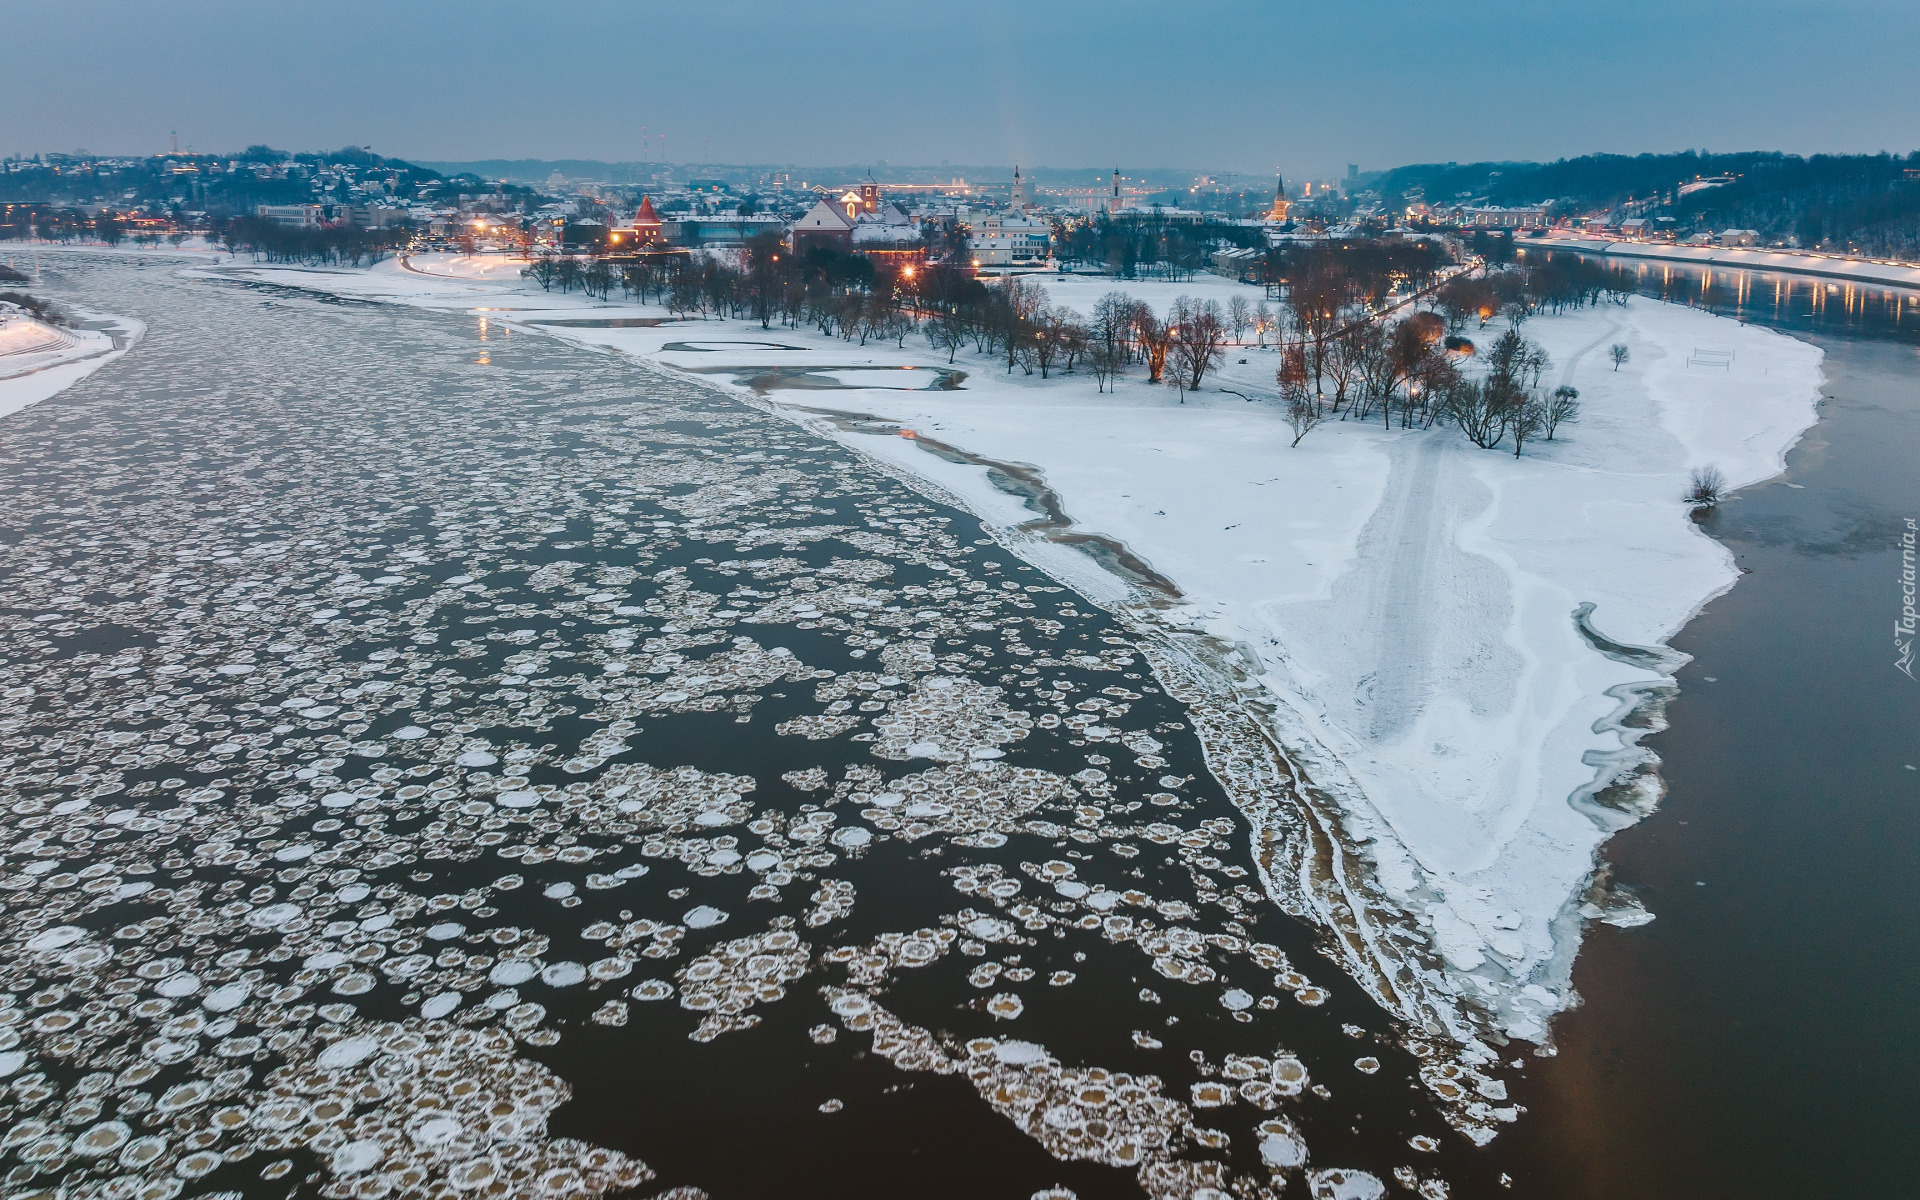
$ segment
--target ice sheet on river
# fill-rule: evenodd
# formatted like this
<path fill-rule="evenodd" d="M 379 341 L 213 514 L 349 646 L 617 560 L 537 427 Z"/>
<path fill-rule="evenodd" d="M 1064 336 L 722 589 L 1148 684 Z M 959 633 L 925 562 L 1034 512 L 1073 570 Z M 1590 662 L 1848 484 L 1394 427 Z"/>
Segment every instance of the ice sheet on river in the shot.
<path fill-rule="evenodd" d="M 1244 818 L 1205 773 L 1177 663 L 980 536 L 965 514 L 934 504 L 826 440 L 712 390 L 542 338 L 480 341 L 471 322 L 168 278 L 72 256 L 73 279 L 151 323 L 141 350 L 0 426 L 9 606 L 0 616 L 7 743 L 0 821 L 0 1170 L 11 1193 L 58 1187 L 74 1197 L 193 1194 L 570 1195 L 725 1182 L 749 1195 L 910 1151 L 983 1176 L 972 1194 L 1030 1194 L 1057 1181 L 1056 1166 L 1115 1172 L 1153 1196 L 1270 1195 L 1292 1179 L 1382 1175 L 1431 1142 L 1423 1175 L 1484 1173 L 1444 1122 L 1477 1132 L 1516 1115 L 1494 1067 L 1396 1047 L 1365 997 L 1313 961 L 1311 929 L 1276 912 L 1260 890 Z M 744 1101 L 770 1112 L 751 1156 L 702 1114 Z M 962 1074 L 971 1089 L 913 1091 L 913 1077 Z M 1423 1078 L 1443 1101 L 1408 1113 L 1407 1088 Z M 866 1132 L 884 1116 L 912 1136 L 878 1144 Z"/>

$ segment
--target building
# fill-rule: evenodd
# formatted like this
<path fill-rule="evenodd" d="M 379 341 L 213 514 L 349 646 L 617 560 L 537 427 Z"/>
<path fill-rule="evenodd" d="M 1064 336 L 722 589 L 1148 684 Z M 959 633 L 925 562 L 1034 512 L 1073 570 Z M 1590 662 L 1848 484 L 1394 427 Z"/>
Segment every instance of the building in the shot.
<path fill-rule="evenodd" d="M 1275 222 L 1284 223 L 1289 219 L 1290 202 L 1286 199 L 1284 177 L 1277 177 L 1275 198 L 1270 210 L 1269 219 Z"/>
<path fill-rule="evenodd" d="M 876 214 L 880 208 L 880 187 L 869 175 L 868 179 L 859 184 L 844 190 L 836 202 L 843 209 L 849 221 L 856 221 L 864 214 Z"/>
<path fill-rule="evenodd" d="M 274 224 L 289 228 L 318 229 L 325 223 L 323 206 L 316 204 L 304 205 L 261 205 L 256 208 L 255 216 Z"/>
<path fill-rule="evenodd" d="M 666 245 L 690 249 L 709 246 L 742 245 L 758 235 L 769 234 L 785 237 L 786 225 L 778 216 L 767 214 L 722 216 L 684 216 L 665 221 L 663 225 L 663 236 Z"/>
<path fill-rule="evenodd" d="M 1451 217 L 1454 223 L 1463 227 L 1478 228 L 1543 228 L 1548 224 L 1547 209 L 1545 205 L 1513 207 L 1487 206 L 1462 206 L 1452 210 Z"/>
<path fill-rule="evenodd" d="M 664 232 L 663 223 L 648 194 L 643 194 L 642 199 L 637 209 L 633 229 L 633 242 L 636 247 L 646 247 L 662 241 Z"/>
<path fill-rule="evenodd" d="M 872 214 L 864 214 L 858 218 L 852 231 L 852 250 L 880 261 L 892 261 L 902 263 L 925 259 L 925 246 L 921 229 L 898 207 L 888 204 Z"/>
<path fill-rule="evenodd" d="M 1757 231 L 1750 229 L 1734 229 L 1730 228 L 1722 232 L 1719 236 L 1720 245 L 1724 247 L 1755 247 L 1759 241 L 1759 235 Z"/>
<path fill-rule="evenodd" d="M 1258 283 L 1263 281 L 1266 254 L 1261 250 L 1241 247 L 1229 247 L 1216 250 L 1209 256 L 1212 273 L 1242 282 Z"/>
<path fill-rule="evenodd" d="M 1017 213 L 1026 213 L 1034 207 L 1030 179 L 1024 179 L 1017 164 L 1015 165 L 1010 196 L 1010 208 Z"/>
<path fill-rule="evenodd" d="M 1019 216 L 988 215 L 971 224 L 969 241 L 972 251 L 973 265 L 977 267 L 1000 267 L 1034 265 L 1045 261 L 1050 253 L 1051 229 L 1049 225 Z"/>
<path fill-rule="evenodd" d="M 851 251 L 857 212 L 846 212 L 823 197 L 791 227 L 791 242 L 795 253 L 802 253 L 815 246 L 829 246 L 844 251 Z M 858 198 L 856 193 L 854 209 L 858 209 Z"/>
<path fill-rule="evenodd" d="M 1156 205 L 1149 207 L 1132 207 L 1114 215 L 1116 220 L 1134 223 L 1167 226 L 1199 226 L 1208 222 L 1207 214 L 1202 211 L 1177 207 L 1165 207 Z"/>
<path fill-rule="evenodd" d="M 344 219 L 354 224 L 369 228 L 386 228 L 404 223 L 410 219 L 410 212 L 405 208 L 392 205 L 358 205 L 341 209 Z"/>

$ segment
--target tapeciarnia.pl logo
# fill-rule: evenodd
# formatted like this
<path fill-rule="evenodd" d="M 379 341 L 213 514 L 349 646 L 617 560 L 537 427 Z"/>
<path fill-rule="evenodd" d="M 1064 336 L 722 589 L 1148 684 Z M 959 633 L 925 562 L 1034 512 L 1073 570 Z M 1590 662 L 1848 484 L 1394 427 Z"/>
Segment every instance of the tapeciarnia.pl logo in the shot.
<path fill-rule="evenodd" d="M 1914 679 L 1914 641 L 1916 629 L 1916 519 L 1907 517 L 1901 540 L 1901 569 L 1900 580 L 1901 602 L 1900 616 L 1895 625 L 1896 668 Z"/>

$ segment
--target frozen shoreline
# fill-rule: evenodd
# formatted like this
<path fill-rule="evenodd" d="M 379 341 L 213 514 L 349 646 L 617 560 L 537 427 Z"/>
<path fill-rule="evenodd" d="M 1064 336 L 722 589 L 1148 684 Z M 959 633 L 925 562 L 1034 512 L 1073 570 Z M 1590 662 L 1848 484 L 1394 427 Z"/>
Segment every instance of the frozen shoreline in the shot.
<path fill-rule="evenodd" d="M 541 318 L 667 316 L 656 308 L 540 292 L 503 259 L 439 261 L 344 272 L 247 267 L 233 273 L 290 286 L 465 312 L 702 374 L 743 393 L 752 368 L 807 366 L 842 389 L 772 390 L 766 402 L 970 507 L 1021 553 L 1166 642 L 1171 672 L 1183 654 L 1203 662 L 1267 728 L 1221 725 L 1215 767 L 1269 841 L 1258 847 L 1274 898 L 1327 926 L 1345 967 L 1412 1026 L 1467 1042 L 1486 1032 L 1544 1041 L 1549 1017 L 1572 1000 L 1567 981 L 1583 917 L 1609 915 L 1586 894 L 1600 844 L 1651 806 L 1659 783 L 1625 716 L 1668 688 L 1679 658 L 1658 648 L 1739 574 L 1729 552 L 1693 526 L 1678 499 L 1694 466 L 1717 465 L 1734 488 L 1779 474 L 1787 450 L 1815 419 L 1821 352 L 1786 336 L 1645 298 L 1525 324 L 1555 360 L 1550 380 L 1581 389 L 1582 417 L 1523 456 L 1475 449 L 1453 430 L 1412 432 L 1347 421 L 1324 424 L 1296 448 L 1275 407 L 1210 390 L 1186 398 L 1130 378 L 1103 396 L 1083 374 L 1043 382 L 966 353 L 953 366 L 970 374 L 959 391 L 922 390 L 928 371 L 871 376 L 871 369 L 948 366 L 920 340 L 863 347 L 807 331 L 720 320 L 599 328 L 537 324 Z M 1180 589 L 1177 602 L 1136 589 L 1028 523 L 1038 516 L 993 468 L 935 453 L 903 428 L 990 462 L 1022 465 L 1057 496 L 1075 531 L 1112 538 Z M 1174 294 L 1258 296 L 1222 279 L 1136 284 L 1072 277 L 1042 280 L 1055 300 L 1083 311 L 1116 286 L 1161 308 Z M 1275 354 L 1235 349 L 1215 386 L 1270 397 Z M 1628 343 L 1634 358 L 1616 373 L 1603 360 L 1609 342 Z M 1225 758 L 1266 739 L 1278 744 L 1237 768 Z M 1734 352 L 1727 368 L 1693 355 L 1699 348 Z M 1630 906 L 1610 915 L 1622 924 L 1645 918 Z"/>
<path fill-rule="evenodd" d="M 47 399 L 84 378 L 131 348 L 144 332 L 144 325 L 137 321 L 84 312 L 88 327 L 63 328 L 20 317 L 0 327 L 0 418 Z"/>

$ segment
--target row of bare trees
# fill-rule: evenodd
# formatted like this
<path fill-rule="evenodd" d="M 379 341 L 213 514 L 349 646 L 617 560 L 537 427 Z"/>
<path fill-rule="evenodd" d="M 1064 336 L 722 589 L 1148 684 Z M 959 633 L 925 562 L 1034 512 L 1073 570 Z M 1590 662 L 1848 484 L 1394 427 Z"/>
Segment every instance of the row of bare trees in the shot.
<path fill-rule="evenodd" d="M 260 217 L 238 216 L 223 222 L 216 221 L 207 236 L 209 241 L 223 244 L 229 252 L 247 251 L 270 262 L 294 262 L 316 265 L 345 264 L 355 266 L 376 263 L 405 244 L 412 232 L 404 225 L 375 228 L 347 225 L 312 228 L 284 226 Z"/>
<path fill-rule="evenodd" d="M 926 335 L 933 346 L 948 353 L 950 362 L 970 342 L 979 353 L 1001 359 L 1010 373 L 1016 366 L 1047 379 L 1052 372 L 1087 369 L 1103 392 L 1135 365 L 1146 369 L 1148 382 L 1174 387 L 1181 397 L 1198 388 L 1222 361 L 1234 319 L 1216 301 L 1177 296 L 1164 316 L 1122 291 L 1109 292 L 1095 303 L 1091 317 L 1052 302 L 1044 287 L 1032 279 L 1013 278 L 934 309 L 925 320 Z"/>
<path fill-rule="evenodd" d="M 1537 252 L 1518 265 L 1477 276 L 1458 276 L 1437 288 L 1434 295 L 1435 308 L 1445 317 L 1449 330 L 1458 331 L 1475 318 L 1482 329 L 1497 316 L 1506 318 L 1510 325 L 1519 325 L 1541 311 L 1556 313 L 1609 301 L 1622 304 L 1635 288 L 1631 275 L 1575 256 Z"/>
<path fill-rule="evenodd" d="M 1450 420 L 1478 447 L 1493 448 L 1510 439 L 1517 458 L 1526 442 L 1542 435 L 1551 440 L 1561 423 L 1578 414 L 1578 391 L 1568 385 L 1544 392 L 1540 379 L 1551 364 L 1545 351 L 1510 327 L 1488 350 L 1485 373 L 1470 378 L 1443 346 L 1444 321 L 1424 311 L 1395 322 L 1365 321 L 1347 327 L 1318 345 L 1299 339 L 1285 346 L 1276 379 L 1295 445 L 1326 418 L 1366 420 L 1376 414 L 1391 429 L 1397 416 L 1402 429 L 1427 429 Z"/>

